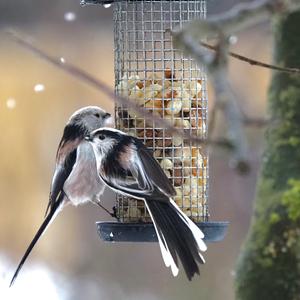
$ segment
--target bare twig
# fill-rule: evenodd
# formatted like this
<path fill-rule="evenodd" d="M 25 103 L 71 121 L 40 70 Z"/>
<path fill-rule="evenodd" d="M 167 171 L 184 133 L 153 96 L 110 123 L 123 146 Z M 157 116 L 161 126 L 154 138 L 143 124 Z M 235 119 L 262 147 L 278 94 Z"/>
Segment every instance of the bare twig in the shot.
<path fill-rule="evenodd" d="M 274 65 L 266 63 L 249 58 L 250 57 L 243 56 L 234 52 L 228 52 L 228 53 L 230 56 L 242 61 L 249 63 L 251 65 L 253 65 L 270 69 L 282 72 L 300 74 L 300 69 L 298 68 L 287 68 Z M 212 50 L 217 51 L 217 47 L 213 45 L 211 45 L 205 42 L 200 42 L 200 44 L 204 47 Z"/>
<path fill-rule="evenodd" d="M 62 63 L 59 58 L 50 55 L 36 47 L 30 42 L 31 39 L 22 37 L 14 31 L 6 31 L 7 35 L 11 38 L 18 44 L 43 60 L 55 66 L 71 75 L 80 80 L 86 82 L 86 83 L 107 95 L 110 99 L 114 99 L 120 103 L 126 106 L 130 109 L 134 111 L 139 115 L 150 121 L 154 121 L 156 125 L 167 129 L 171 133 L 182 137 L 186 140 L 189 140 L 196 144 L 208 145 L 212 145 L 230 149 L 233 147 L 229 140 L 223 139 L 214 140 L 204 139 L 190 133 L 179 128 L 176 128 L 167 121 L 153 114 L 144 108 L 138 105 L 134 102 L 125 97 L 118 95 L 116 96 L 114 92 L 110 87 L 100 80 L 95 78 L 81 69 L 71 64 L 66 62 Z"/>
<path fill-rule="evenodd" d="M 259 128 L 267 126 L 271 123 L 271 120 L 270 120 L 266 118 L 259 118 L 245 117 L 243 120 L 244 125 L 250 127 L 255 127 Z"/>

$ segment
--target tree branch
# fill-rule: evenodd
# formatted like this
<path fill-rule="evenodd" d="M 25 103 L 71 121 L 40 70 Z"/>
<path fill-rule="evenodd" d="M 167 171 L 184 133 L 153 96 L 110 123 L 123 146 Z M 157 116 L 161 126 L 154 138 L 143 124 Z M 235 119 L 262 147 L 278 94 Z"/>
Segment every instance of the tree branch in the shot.
<path fill-rule="evenodd" d="M 243 120 L 244 125 L 250 127 L 255 127 L 259 128 L 267 126 L 271 123 L 271 120 L 264 118 L 259 118 L 245 117 Z"/>
<path fill-rule="evenodd" d="M 220 38 L 215 54 L 213 54 L 199 44 L 188 31 L 176 31 L 173 35 L 173 41 L 176 48 L 180 48 L 186 53 L 191 56 L 201 65 L 205 65 L 209 74 L 210 75 L 215 95 L 216 103 L 221 109 L 227 122 L 227 135 L 233 146 L 232 158 L 233 158 L 234 165 L 239 172 L 246 173 L 249 169 L 247 143 L 243 127 L 243 118 L 237 104 L 237 100 L 232 90 L 228 80 L 227 71 L 228 43 L 227 37 L 219 33 Z M 205 28 L 199 28 L 202 32 L 206 30 Z"/>
<path fill-rule="evenodd" d="M 157 126 L 160 126 L 166 129 L 172 134 L 179 136 L 196 144 L 207 145 L 212 145 L 222 147 L 230 150 L 233 146 L 229 140 L 223 139 L 212 140 L 208 139 L 204 139 L 190 133 L 182 129 L 176 128 L 167 121 L 151 113 L 146 109 L 138 105 L 133 101 L 119 95 L 115 95 L 114 91 L 106 84 L 100 80 L 87 73 L 81 69 L 67 62 L 62 63 L 59 58 L 50 55 L 36 47 L 30 42 L 32 39 L 22 37 L 14 31 L 7 29 L 6 34 L 20 46 L 28 50 L 36 56 L 60 69 L 78 79 L 84 82 L 107 95 L 110 99 L 114 99 L 121 104 L 125 105 L 130 109 L 134 111 L 139 115 L 150 121 L 154 121 Z"/>
<path fill-rule="evenodd" d="M 274 65 L 273 65 L 259 61 L 241 55 L 234 52 L 230 52 L 229 50 L 228 55 L 237 59 L 248 63 L 251 65 L 253 65 L 270 69 L 282 72 L 300 74 L 300 69 L 296 68 L 287 68 Z M 217 47 L 213 45 L 211 45 L 205 42 L 200 42 L 201 45 L 206 48 L 215 51 L 217 51 Z"/>
<path fill-rule="evenodd" d="M 270 18 L 274 14 L 280 14 L 290 12 L 300 8 L 300 0 L 257 0 L 250 3 L 240 4 L 229 11 L 218 15 L 212 16 L 205 20 L 195 20 L 186 24 L 181 28 L 179 27 L 172 30 L 173 42 L 175 46 L 194 58 L 200 65 L 205 65 L 211 78 L 215 94 L 216 103 L 221 106 L 223 113 L 228 125 L 227 134 L 234 147 L 233 156 L 237 168 L 242 172 L 248 171 L 248 161 L 247 144 L 244 131 L 244 119 L 238 107 L 236 98 L 229 83 L 227 73 L 227 56 L 231 53 L 228 50 L 228 39 L 231 34 L 246 28 L 259 22 Z M 231 52 L 234 57 L 249 63 L 266 67 L 270 67 L 270 65 L 258 62 L 236 54 Z M 218 45 L 213 47 L 207 44 L 200 44 L 200 42 L 208 38 L 218 38 Z M 296 69 L 284 69 L 274 66 L 278 70 L 299 73 Z M 208 52 L 207 48 L 215 50 L 215 54 Z M 206 49 L 202 46 L 206 45 Z"/>

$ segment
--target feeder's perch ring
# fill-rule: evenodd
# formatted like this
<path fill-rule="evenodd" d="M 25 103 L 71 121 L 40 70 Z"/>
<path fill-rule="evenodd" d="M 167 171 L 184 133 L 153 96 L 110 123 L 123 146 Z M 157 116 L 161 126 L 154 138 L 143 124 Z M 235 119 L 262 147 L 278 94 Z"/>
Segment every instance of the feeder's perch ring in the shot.
<path fill-rule="evenodd" d="M 84 0 L 80 4 L 113 4 L 115 59 L 115 94 L 128 98 L 153 113 L 168 121 L 173 125 L 199 137 L 206 138 L 207 134 L 208 101 L 206 83 L 206 74 L 204 68 L 197 65 L 192 58 L 184 56 L 182 52 L 174 48 L 171 34 L 171 30 L 176 27 L 180 27 L 191 20 L 205 18 L 206 14 L 206 1 L 166 0 L 141 1 L 125 0 L 116 1 Z M 146 121 L 123 105 L 116 104 L 115 112 L 117 128 L 141 139 L 151 150 L 175 188 L 177 194 L 173 199 L 184 213 L 194 221 L 204 232 L 206 241 L 219 241 L 223 239 L 229 222 L 208 222 L 210 216 L 208 204 L 208 158 L 207 149 L 195 145 L 187 139 L 171 135 L 165 128 L 159 127 L 153 122 Z M 143 201 L 117 195 L 116 211 L 119 222 L 98 222 L 97 227 L 100 237 L 106 241 L 156 242 L 156 234 L 149 215 Z"/>

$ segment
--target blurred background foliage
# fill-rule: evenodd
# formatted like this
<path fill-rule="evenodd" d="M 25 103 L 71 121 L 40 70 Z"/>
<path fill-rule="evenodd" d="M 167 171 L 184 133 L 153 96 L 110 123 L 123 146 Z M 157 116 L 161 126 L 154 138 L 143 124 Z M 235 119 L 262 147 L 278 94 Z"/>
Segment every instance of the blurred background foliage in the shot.
<path fill-rule="evenodd" d="M 230 169 L 227 153 L 212 150 L 210 162 L 210 207 L 213 220 L 230 220 L 229 233 L 223 242 L 209 245 L 209 250 L 206 254 L 207 265 L 203 266 L 201 276 L 190 283 L 182 271 L 175 280 L 163 264 L 158 244 L 106 244 L 100 241 L 96 232 L 95 221 L 110 219 L 93 205 L 78 208 L 68 207 L 58 217 L 37 245 L 10 294 L 5 289 L 17 263 L 42 220 L 48 199 L 48 193 L 53 171 L 56 150 L 65 123 L 73 111 L 85 105 L 98 105 L 109 111 L 113 112 L 113 102 L 102 94 L 31 55 L 6 38 L 3 32 L 5 28 L 13 28 L 32 37 L 35 45 L 80 67 L 109 84 L 113 89 L 113 31 L 112 10 L 98 6 L 80 7 L 79 0 L 50 1 L 46 0 L 0 0 L 0 130 L 1 134 L 0 163 L 0 298 L 19 299 L 21 295 L 27 299 L 143 299 L 147 300 L 166 299 L 195 299 L 228 300 L 234 297 L 233 283 L 236 259 L 249 225 L 257 175 L 263 143 L 263 131 L 258 129 L 248 129 L 247 134 L 250 141 L 252 173 L 246 177 L 240 177 Z M 266 93 L 270 77 L 270 71 L 230 60 L 230 78 L 241 107 L 251 116 L 259 117 L 265 115 L 266 105 Z M 232 50 L 259 60 L 270 61 L 272 44 L 269 24 L 259 24 L 254 28 L 240 33 L 236 44 L 232 46 Z M 220 1 L 208 1 L 208 14 L 225 11 L 240 0 Z M 114 194 L 108 191 L 103 199 L 107 207 L 113 206 Z M 33 88 L 41 83 L 45 89 L 37 93 Z M 222 120 L 219 120 L 219 134 L 222 134 Z M 210 100 L 213 104 L 213 97 L 211 92 Z"/>
<path fill-rule="evenodd" d="M 299 212 L 300 204 L 300 171 L 299 166 L 300 154 L 299 150 L 300 138 L 300 87 L 300 78 L 291 74 L 274 72 L 269 91 L 269 113 L 271 119 L 276 120 L 273 126 L 269 126 L 266 133 L 266 144 L 261 171 L 257 186 L 257 196 L 254 215 L 244 248 L 239 257 L 236 282 L 236 299 L 243 300 L 257 299 L 257 295 L 266 300 L 299 299 L 300 289 L 299 279 L 300 275 L 299 262 L 300 232 L 299 228 L 300 224 Z M 273 17 L 274 47 L 274 61 L 282 66 L 300 66 L 300 10 L 291 13 Z"/>

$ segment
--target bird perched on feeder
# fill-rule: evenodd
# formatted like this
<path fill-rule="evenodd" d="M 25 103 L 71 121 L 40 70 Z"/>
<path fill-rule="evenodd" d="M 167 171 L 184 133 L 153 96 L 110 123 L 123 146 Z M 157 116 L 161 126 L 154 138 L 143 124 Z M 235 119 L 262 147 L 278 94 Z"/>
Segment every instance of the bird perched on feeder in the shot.
<path fill-rule="evenodd" d="M 98 107 L 94 106 L 89 106 L 78 110 L 71 116 L 64 129 L 63 135 L 58 147 L 56 158 L 56 165 L 50 189 L 49 201 L 44 220 L 22 258 L 15 272 L 11 281 L 10 286 L 12 285 L 24 263 L 38 240 L 44 232 L 49 224 L 62 209 L 65 205 L 70 203 L 76 206 L 91 201 L 101 206 L 98 199 L 103 192 L 105 186 L 97 174 L 96 161 L 92 147 L 85 139 L 86 136 L 96 129 L 107 126 L 110 121 L 110 114 Z"/>
<path fill-rule="evenodd" d="M 109 128 L 102 128 L 94 131 L 86 138 L 92 144 L 97 162 L 97 168 L 99 175 L 105 184 L 118 193 L 135 198 L 144 200 L 154 225 L 159 243 L 163 259 L 167 267 L 171 267 L 172 272 L 175 277 L 178 273 L 178 256 L 189 280 L 191 280 L 195 273 L 199 274 L 199 270 L 198 263 L 203 264 L 205 261 L 200 251 L 206 251 L 207 248 L 203 240 L 204 235 L 192 220 L 191 220 L 181 211 L 172 198 L 176 193 L 174 188 L 156 160 L 154 158 L 152 154 L 139 139 L 128 135 L 118 130 Z"/>

